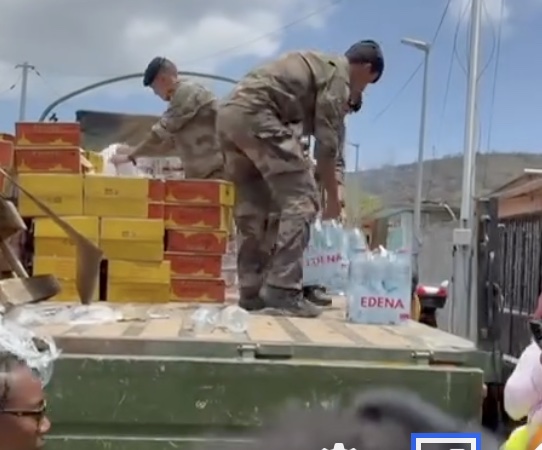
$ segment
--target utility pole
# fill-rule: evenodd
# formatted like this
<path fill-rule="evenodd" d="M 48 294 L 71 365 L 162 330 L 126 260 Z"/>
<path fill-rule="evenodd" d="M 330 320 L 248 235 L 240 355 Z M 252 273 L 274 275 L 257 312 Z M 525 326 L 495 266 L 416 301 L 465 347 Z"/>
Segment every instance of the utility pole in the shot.
<path fill-rule="evenodd" d="M 412 241 L 413 259 L 413 272 L 419 276 L 419 257 L 422 241 L 421 221 L 423 189 L 423 168 L 425 156 L 426 125 L 427 119 L 428 85 L 428 80 L 429 58 L 431 47 L 429 43 L 404 37 L 401 42 L 406 45 L 416 48 L 424 53 L 424 67 L 421 106 L 421 113 L 419 135 L 417 169 L 417 179 L 414 209 Z"/>
<path fill-rule="evenodd" d="M 35 70 L 35 67 L 27 62 L 23 62 L 25 63 L 16 65 L 16 69 L 22 69 L 21 90 L 20 96 L 19 113 L 19 121 L 21 122 L 25 121 L 26 115 L 27 92 L 28 88 L 28 78 L 30 70 Z"/>
<path fill-rule="evenodd" d="M 477 338 L 477 332 L 475 324 L 477 323 L 477 309 L 472 287 L 473 280 L 474 221 L 474 207 L 475 185 L 473 181 L 475 170 L 476 159 L 478 114 L 478 82 L 480 69 L 481 25 L 482 0 L 471 0 L 470 41 L 470 51 L 466 109 L 466 120 L 465 129 L 461 210 L 459 227 L 453 231 L 454 261 L 454 269 L 452 289 L 451 322 L 451 331 L 455 334 L 476 342 Z"/>

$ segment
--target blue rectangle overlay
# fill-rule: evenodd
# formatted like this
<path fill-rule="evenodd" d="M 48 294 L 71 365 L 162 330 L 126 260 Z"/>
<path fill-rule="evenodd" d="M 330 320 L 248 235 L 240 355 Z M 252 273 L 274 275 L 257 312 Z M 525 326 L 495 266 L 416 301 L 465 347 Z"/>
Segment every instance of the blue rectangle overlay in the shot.
<path fill-rule="evenodd" d="M 433 450 L 437 448 L 440 450 L 481 450 L 481 433 L 411 433 L 411 450 Z"/>

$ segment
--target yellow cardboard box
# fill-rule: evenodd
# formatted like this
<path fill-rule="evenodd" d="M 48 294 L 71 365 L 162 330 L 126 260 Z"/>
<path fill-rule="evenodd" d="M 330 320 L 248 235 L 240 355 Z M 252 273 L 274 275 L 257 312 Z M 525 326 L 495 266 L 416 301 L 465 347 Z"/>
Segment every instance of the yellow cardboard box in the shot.
<path fill-rule="evenodd" d="M 114 177 L 102 175 L 89 175 L 85 177 L 84 192 L 84 210 L 86 215 L 106 217 L 147 218 L 149 214 L 149 203 L 155 201 L 161 201 L 161 196 L 163 199 L 163 186 L 156 194 L 154 188 L 155 184 L 159 186 L 164 183 L 155 183 L 147 178 L 133 177 Z"/>
<path fill-rule="evenodd" d="M 108 280 L 118 282 L 130 282 L 162 284 L 169 285 L 171 274 L 171 269 L 169 261 L 152 262 L 148 261 L 130 261 L 108 260 Z"/>
<path fill-rule="evenodd" d="M 40 256 L 51 256 L 75 258 L 76 254 L 76 247 L 63 230 L 55 222 L 48 218 L 36 218 L 34 222 L 34 254 Z M 99 244 L 100 223 L 99 218 L 88 216 L 72 216 L 70 217 L 61 217 L 71 226 L 89 240 L 97 245 Z"/>
<path fill-rule="evenodd" d="M 78 293 L 76 288 L 76 284 L 75 280 L 58 280 L 61 288 L 61 292 L 51 299 L 51 301 L 57 301 L 78 302 L 80 301 Z M 97 286 L 92 298 L 93 301 L 99 301 L 99 286 Z"/>
<path fill-rule="evenodd" d="M 107 301 L 117 303 L 168 303 L 170 295 L 170 285 L 161 283 L 140 283 L 136 281 L 129 282 L 123 281 L 113 281 L 109 280 L 107 287 Z"/>
<path fill-rule="evenodd" d="M 79 174 L 44 174 L 29 173 L 18 175 L 18 181 L 22 188 L 27 190 L 53 210 L 56 214 L 66 216 L 78 216 L 83 215 L 83 176 Z M 37 217 L 45 215 L 31 199 L 23 193 L 19 192 L 18 210 L 23 217 Z"/>
<path fill-rule="evenodd" d="M 51 300 L 62 301 L 78 301 L 79 297 L 77 292 L 75 280 L 76 276 L 76 258 L 51 257 L 41 256 L 35 256 L 33 262 L 33 275 L 41 275 L 50 274 L 56 276 L 61 288 L 61 292 Z M 99 300 L 99 287 L 94 291 L 93 300 Z"/>
<path fill-rule="evenodd" d="M 114 218 L 101 218 L 100 241 L 100 247 L 104 252 L 106 259 L 114 260 L 135 261 L 162 261 L 164 258 L 164 238 L 165 230 L 164 221 L 159 219 L 136 219 Z"/>

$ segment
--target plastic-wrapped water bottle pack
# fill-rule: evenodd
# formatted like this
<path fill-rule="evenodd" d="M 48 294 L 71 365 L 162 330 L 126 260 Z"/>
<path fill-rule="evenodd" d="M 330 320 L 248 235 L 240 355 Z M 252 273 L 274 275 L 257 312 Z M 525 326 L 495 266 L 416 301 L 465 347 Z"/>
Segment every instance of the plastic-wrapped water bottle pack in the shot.
<path fill-rule="evenodd" d="M 347 294 L 347 319 L 357 323 L 380 324 L 399 324 L 410 318 L 411 264 L 411 255 L 408 251 L 390 252 L 381 247 L 375 251 L 370 251 L 363 233 L 358 229 L 344 229 L 340 223 L 332 221 L 316 221 L 311 228 L 311 239 L 304 257 L 304 285 L 323 285 L 329 292 L 337 294 Z"/>

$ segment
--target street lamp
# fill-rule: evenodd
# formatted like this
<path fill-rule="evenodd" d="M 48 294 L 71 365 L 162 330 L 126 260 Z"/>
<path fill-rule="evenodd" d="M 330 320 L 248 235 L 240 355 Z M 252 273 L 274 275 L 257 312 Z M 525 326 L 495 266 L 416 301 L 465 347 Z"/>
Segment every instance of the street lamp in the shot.
<path fill-rule="evenodd" d="M 359 169 L 360 148 L 360 144 L 359 143 L 351 142 L 347 142 L 347 144 L 355 149 L 355 167 L 354 172 L 357 172 Z"/>
<path fill-rule="evenodd" d="M 421 244 L 421 213 L 423 189 L 423 170 L 425 143 L 426 118 L 427 104 L 428 80 L 428 76 L 429 58 L 431 46 L 428 42 L 407 38 L 402 38 L 401 42 L 406 45 L 421 51 L 424 53 L 424 69 L 422 93 L 421 115 L 419 137 L 419 143 L 417 167 L 417 181 L 414 208 L 413 240 L 414 270 L 418 274 L 419 266 L 419 256 Z"/>

